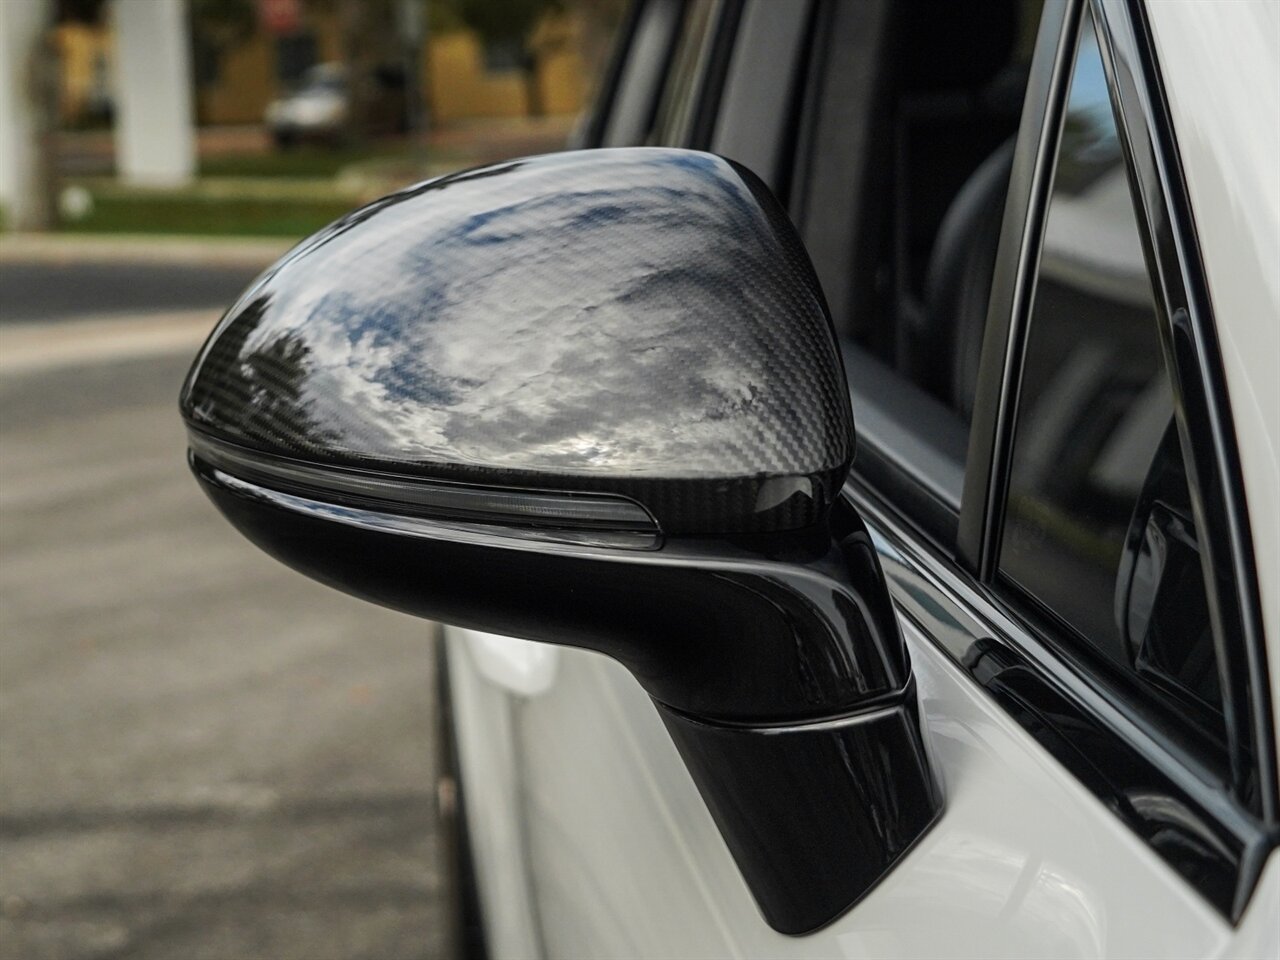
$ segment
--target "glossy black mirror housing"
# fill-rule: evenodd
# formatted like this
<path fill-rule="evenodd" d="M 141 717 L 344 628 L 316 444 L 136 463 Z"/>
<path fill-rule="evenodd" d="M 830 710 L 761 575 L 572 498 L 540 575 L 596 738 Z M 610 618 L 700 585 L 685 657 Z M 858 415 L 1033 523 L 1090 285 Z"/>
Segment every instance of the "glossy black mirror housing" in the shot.
<path fill-rule="evenodd" d="M 373 470 L 396 476 L 518 489 L 582 491 L 626 497 L 643 505 L 665 535 L 768 532 L 806 527 L 818 521 L 838 491 L 853 456 L 853 428 L 842 364 L 818 282 L 786 215 L 755 175 L 727 160 L 689 151 L 649 148 L 566 153 L 505 163 L 430 181 L 360 209 L 301 244 L 259 280 L 225 317 L 195 364 L 182 396 L 187 424 L 210 437 L 315 465 Z"/>
<path fill-rule="evenodd" d="M 511 162 L 435 180 L 364 207 L 299 245 L 252 286 L 220 323 L 196 360 L 181 396 L 197 475 L 238 528 L 280 559 L 344 590 L 415 614 L 510 634 L 601 649 L 628 665 L 660 703 L 717 722 L 789 722 L 854 710 L 904 689 L 910 671 L 873 551 L 849 547 L 856 518 L 829 519 L 852 456 L 853 429 L 840 355 L 814 272 L 786 215 L 754 175 L 724 159 L 684 150 L 626 149 L 562 154 Z M 400 567 L 382 570 L 353 540 L 393 529 L 412 539 Z M 324 533 L 280 537 L 286 512 L 325 519 Z M 459 543 L 477 538 L 503 554 L 469 567 Z M 506 573 L 468 588 L 455 574 L 482 568 Z M 596 549 L 575 566 L 553 543 Z M 629 554 L 656 550 L 653 562 Z"/>
<path fill-rule="evenodd" d="M 857 514 L 838 494 L 853 456 L 853 426 L 840 356 L 814 271 L 785 214 L 754 175 L 726 160 L 688 150 L 589 151 L 516 161 L 432 181 L 361 209 L 299 245 L 251 287 L 220 323 L 194 364 L 181 395 L 193 470 L 212 501 L 251 541 L 301 572 L 360 597 L 426 618 L 600 651 L 624 663 L 654 699 L 768 921 L 779 931 L 799 934 L 827 922 L 866 893 L 937 818 L 942 800 L 924 749 L 908 657 L 875 551 Z"/>

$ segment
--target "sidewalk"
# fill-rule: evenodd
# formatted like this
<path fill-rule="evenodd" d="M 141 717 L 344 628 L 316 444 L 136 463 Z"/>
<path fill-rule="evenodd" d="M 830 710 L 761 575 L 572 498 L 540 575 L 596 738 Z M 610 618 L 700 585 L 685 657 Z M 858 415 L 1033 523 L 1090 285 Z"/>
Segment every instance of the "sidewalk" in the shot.
<path fill-rule="evenodd" d="M 208 336 L 220 315 L 217 309 L 203 308 L 152 313 L 124 317 L 112 316 L 81 318 L 54 323 L 45 322 L 0 324 L 0 375 L 44 373 L 62 368 L 100 364 L 178 354 L 193 356 L 200 345 Z"/>

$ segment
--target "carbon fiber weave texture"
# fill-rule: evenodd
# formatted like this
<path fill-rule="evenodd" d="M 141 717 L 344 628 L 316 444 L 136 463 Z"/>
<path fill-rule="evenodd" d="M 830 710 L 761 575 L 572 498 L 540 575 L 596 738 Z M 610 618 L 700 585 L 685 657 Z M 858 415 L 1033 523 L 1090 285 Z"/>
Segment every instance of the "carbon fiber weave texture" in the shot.
<path fill-rule="evenodd" d="M 718 157 L 675 149 L 629 149 L 570 153 L 514 161 L 430 181 L 360 209 L 300 244 L 259 280 L 226 315 L 197 359 L 182 393 L 182 414 L 196 428 L 254 449 L 304 460 L 493 485 L 623 493 L 645 503 L 668 533 L 754 532 L 800 527 L 812 522 L 836 494 L 853 454 L 853 430 L 841 363 L 818 283 L 785 214 L 753 175 Z"/>

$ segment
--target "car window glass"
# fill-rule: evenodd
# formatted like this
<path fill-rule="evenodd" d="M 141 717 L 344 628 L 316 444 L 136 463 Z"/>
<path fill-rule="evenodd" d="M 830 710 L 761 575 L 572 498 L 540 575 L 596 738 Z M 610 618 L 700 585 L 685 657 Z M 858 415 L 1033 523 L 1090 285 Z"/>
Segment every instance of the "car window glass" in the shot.
<path fill-rule="evenodd" d="M 1018 400 L 1011 473 L 999 562 L 1000 573 L 1060 625 L 1064 642 L 1135 683 L 1137 688 L 1221 740 L 1221 693 L 1196 529 L 1159 335 L 1156 303 L 1092 17 L 1087 14 L 1080 38 L 1048 210 Z"/>
<path fill-rule="evenodd" d="M 814 183 L 816 194 L 805 201 L 804 228 L 841 332 L 911 383 L 949 407 L 967 424 L 1011 164 L 1030 68 L 1029 53 L 1041 19 L 1041 4 L 1011 0 L 960 0 L 947 4 L 907 1 L 837 5 L 831 31 L 842 47 L 829 50 L 819 109 L 828 116 L 820 118 L 811 162 L 816 168 L 845 153 L 844 176 Z M 841 234 L 819 228 L 832 215 L 846 223 Z"/>
<path fill-rule="evenodd" d="M 1043 6 L 1035 0 L 957 0 L 946 5 L 919 0 L 862 0 L 820 4 L 813 31 L 815 48 L 805 92 L 791 206 L 845 344 L 846 367 L 859 423 L 860 451 L 854 469 L 909 520 L 944 545 L 954 544 L 963 487 L 970 419 L 1010 170 Z"/>
<path fill-rule="evenodd" d="M 690 0 L 684 11 L 675 53 L 667 80 L 663 88 L 654 125 L 648 141 L 653 145 L 682 146 L 686 143 L 696 103 L 699 79 L 713 40 L 716 12 L 720 4 L 719 0 Z"/>

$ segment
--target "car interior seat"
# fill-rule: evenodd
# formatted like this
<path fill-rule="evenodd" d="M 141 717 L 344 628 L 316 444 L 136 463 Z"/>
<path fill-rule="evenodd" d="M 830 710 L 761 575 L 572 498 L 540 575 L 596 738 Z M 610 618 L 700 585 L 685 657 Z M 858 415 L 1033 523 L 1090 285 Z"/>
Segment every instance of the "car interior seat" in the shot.
<path fill-rule="evenodd" d="M 948 391 L 942 397 L 967 423 L 971 420 L 982 342 L 1015 143 L 1011 137 L 980 165 L 953 200 L 936 234 L 925 283 L 925 327 L 928 335 L 936 338 L 934 348 L 938 358 L 950 358 L 950 368 L 939 372 L 939 387 Z"/>
<path fill-rule="evenodd" d="M 1016 129 L 1019 123 L 1027 76 L 1016 50 L 1020 34 L 1020 5 L 1013 0 L 937 4 L 921 1 L 905 6 L 899 34 L 902 70 L 894 113 L 895 154 L 891 254 L 895 322 L 890 361 L 894 367 L 967 420 L 971 413 L 973 389 Z"/>

